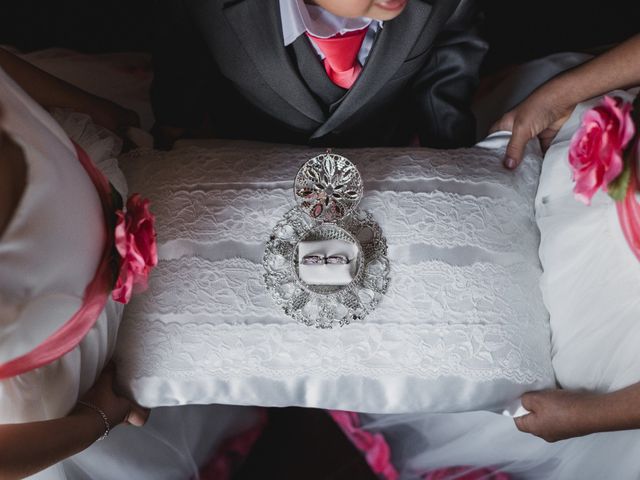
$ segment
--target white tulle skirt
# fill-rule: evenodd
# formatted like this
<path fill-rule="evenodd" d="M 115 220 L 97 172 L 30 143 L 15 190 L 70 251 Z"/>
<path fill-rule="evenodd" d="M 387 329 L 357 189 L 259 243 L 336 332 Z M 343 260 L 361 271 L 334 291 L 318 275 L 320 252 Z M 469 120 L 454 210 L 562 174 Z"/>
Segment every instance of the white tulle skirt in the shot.
<path fill-rule="evenodd" d="M 424 478 L 427 472 L 452 466 L 468 466 L 468 473 L 484 467 L 507 474 L 513 479 L 541 480 L 556 479 L 607 479 L 628 480 L 640 478 L 640 433 L 636 431 L 605 433 L 567 440 L 551 444 L 531 435 L 519 432 L 515 427 L 513 419 L 492 412 L 468 412 L 470 413 L 362 416 L 363 429 L 384 434 L 391 449 L 392 461 L 399 471 L 401 480 L 416 480 Z M 439 476 L 439 480 L 460 478 L 463 474 L 459 471 L 454 474 Z M 494 478 L 489 472 L 471 478 Z"/>

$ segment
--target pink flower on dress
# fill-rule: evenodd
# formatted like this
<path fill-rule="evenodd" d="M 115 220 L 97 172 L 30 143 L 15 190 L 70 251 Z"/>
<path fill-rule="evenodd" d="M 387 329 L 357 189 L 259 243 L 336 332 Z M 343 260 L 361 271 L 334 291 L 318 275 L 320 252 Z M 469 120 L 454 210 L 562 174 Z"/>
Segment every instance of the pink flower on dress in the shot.
<path fill-rule="evenodd" d="M 598 189 L 606 190 L 608 185 L 623 171 L 623 152 L 635 133 L 635 126 L 630 114 L 632 107 L 631 103 L 625 103 L 619 98 L 604 97 L 603 102 L 585 113 L 581 126 L 572 138 L 569 151 L 569 161 L 575 182 L 574 193 L 577 199 L 588 205 Z"/>
<path fill-rule="evenodd" d="M 119 274 L 112 295 L 114 300 L 125 304 L 129 302 L 133 293 L 146 289 L 148 279 L 151 269 L 157 265 L 157 249 L 154 225 L 155 217 L 149 212 L 149 200 L 143 198 L 138 194 L 134 194 L 128 199 L 125 214 L 121 209 L 116 212 L 117 220 L 115 231 L 115 246 L 121 258 L 120 263 Z"/>

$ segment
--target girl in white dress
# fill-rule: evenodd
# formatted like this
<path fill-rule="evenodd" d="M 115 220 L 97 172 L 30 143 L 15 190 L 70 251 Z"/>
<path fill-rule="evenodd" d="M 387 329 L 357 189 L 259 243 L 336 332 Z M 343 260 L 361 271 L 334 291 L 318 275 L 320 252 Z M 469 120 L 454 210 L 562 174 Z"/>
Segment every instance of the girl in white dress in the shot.
<path fill-rule="evenodd" d="M 579 258 L 582 264 L 569 267 L 561 275 L 568 279 L 581 277 L 585 279 L 580 285 L 566 285 L 565 290 L 550 289 L 560 280 L 543 276 L 541 287 L 552 314 L 552 329 L 554 333 L 554 367 L 560 384 L 567 389 L 585 389 L 589 392 L 554 390 L 527 394 L 522 399 L 524 406 L 533 413 L 515 420 L 518 428 L 552 441 L 598 432 L 640 428 L 640 383 L 633 383 L 640 379 L 640 358 L 635 353 L 638 338 L 633 336 L 640 318 L 635 318 L 640 300 L 640 264 L 626 245 L 610 241 L 614 237 L 621 237 L 617 221 L 606 223 L 607 216 L 616 216 L 613 199 L 602 193 L 594 198 L 594 203 L 589 207 L 580 204 L 573 198 L 566 152 L 571 134 L 578 128 L 582 113 L 593 104 L 585 105 L 574 111 L 577 104 L 614 90 L 640 86 L 640 35 L 636 35 L 617 47 L 587 63 L 558 76 L 537 89 L 527 99 L 497 122 L 493 130 L 512 130 L 513 134 L 505 158 L 506 168 L 516 168 L 521 162 L 524 145 L 537 135 L 545 147 L 553 140 L 553 150 L 547 156 L 539 191 L 538 220 L 543 234 L 541 251 L 555 252 L 553 256 L 542 257 L 543 266 L 556 266 L 572 257 Z M 600 308 L 593 309 L 594 303 L 585 300 L 594 295 L 598 295 Z M 618 91 L 615 95 L 632 102 L 634 96 Z M 565 230 L 567 224 L 575 221 L 577 226 L 572 230 Z M 605 353 L 603 345 L 608 342 L 610 352 Z M 621 371 L 611 371 L 612 366 L 617 364 Z M 582 318 L 578 325 L 568 320 Z M 556 310 L 563 315 L 553 316 Z M 570 240 L 568 233 L 576 234 Z"/>
<path fill-rule="evenodd" d="M 142 426 L 149 413 L 117 393 L 115 370 L 107 366 L 115 345 L 123 307 L 109 297 L 104 307 L 96 310 L 91 324 L 75 344 L 58 332 L 75 333 L 68 324 L 88 303 L 87 286 L 96 285 L 109 233 L 103 209 L 104 200 L 89 168 L 81 162 L 83 149 L 123 198 L 127 198 L 126 183 L 115 159 L 122 144 L 116 136 L 93 124 L 87 115 L 57 111 L 55 119 L 29 96 L 47 107 L 63 107 L 90 113 L 94 119 L 113 130 L 136 123 L 135 114 L 72 87 L 0 50 L 0 247 L 0 478 L 21 478 L 33 474 L 42 479 L 91 478 L 179 479 L 193 477 L 223 435 L 246 428 L 254 418 L 251 411 L 239 412 L 232 407 L 193 407 L 165 409 L 143 428 L 116 427 L 121 424 Z"/>
<path fill-rule="evenodd" d="M 1 137 L 0 152 L 4 198 L 1 215 L 2 235 L 0 243 L 0 306 L 2 325 L 0 332 L 0 363 L 5 364 L 33 350 L 73 315 L 81 305 L 85 288 L 95 275 L 107 235 L 100 199 L 91 180 L 76 157 L 74 146 L 60 126 L 4 73 L 0 72 Z M 90 389 L 111 355 L 122 308 L 110 300 L 87 335 L 77 347 L 53 363 L 18 375 L 6 374 L 0 383 L 0 424 L 0 464 L 6 477 L 23 477 L 84 449 L 105 433 L 107 423 L 113 427 L 125 421 L 141 426 L 147 414 L 113 392 L 113 371 L 101 375 L 94 388 Z M 2 52 L 3 64 L 37 90 L 45 86 L 46 76 L 25 78 L 30 72 L 19 61 Z M 103 144 L 100 161 L 113 163 L 113 154 L 118 145 Z M 100 412 L 87 406 L 74 407 L 80 394 L 88 404 L 99 406 Z M 73 99 L 71 89 L 63 89 L 69 99 Z M 47 89 L 45 95 L 53 97 L 57 92 Z M 114 178 L 115 184 L 124 185 L 120 178 Z M 61 106 L 76 106 L 63 100 Z M 101 417 L 100 410 L 106 414 L 107 422 Z"/>
<path fill-rule="evenodd" d="M 517 168 L 523 157 L 523 150 L 528 141 L 538 137 L 547 148 L 535 204 L 537 222 L 541 232 L 540 258 L 544 271 L 540 284 L 545 303 L 550 313 L 553 364 L 559 388 L 524 394 L 521 400 L 528 413 L 513 419 L 498 412 L 483 411 L 451 414 L 363 415 L 360 422 L 366 430 L 385 434 L 401 479 L 566 479 L 600 479 L 609 478 L 635 480 L 640 478 L 640 293 L 640 262 L 623 234 L 614 200 L 599 190 L 588 207 L 576 200 L 568 156 L 572 136 L 581 124 L 583 113 L 602 99 L 588 100 L 618 88 L 640 86 L 640 39 L 638 35 L 603 55 L 552 79 L 499 121 L 492 130 L 512 130 L 513 134 L 504 161 L 506 168 Z M 618 90 L 609 94 L 631 103 L 638 90 Z M 468 465 L 461 468 L 446 468 L 454 465 Z"/>

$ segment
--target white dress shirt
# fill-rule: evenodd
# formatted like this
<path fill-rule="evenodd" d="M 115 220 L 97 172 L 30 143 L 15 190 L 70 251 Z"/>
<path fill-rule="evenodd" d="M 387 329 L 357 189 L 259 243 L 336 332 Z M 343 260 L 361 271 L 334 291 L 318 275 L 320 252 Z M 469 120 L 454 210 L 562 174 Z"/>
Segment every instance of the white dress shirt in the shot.
<path fill-rule="evenodd" d="M 377 31 L 382 28 L 383 22 L 365 17 L 349 18 L 337 16 L 320 7 L 305 4 L 303 0 L 280 0 L 280 8 L 284 45 L 287 46 L 294 42 L 299 36 L 307 32 L 315 37 L 328 38 L 338 34 L 343 34 L 368 27 L 368 30 L 358 55 L 358 59 L 361 65 L 365 63 L 372 48 Z M 312 44 L 320 59 L 324 59 L 324 55 L 310 37 Z"/>

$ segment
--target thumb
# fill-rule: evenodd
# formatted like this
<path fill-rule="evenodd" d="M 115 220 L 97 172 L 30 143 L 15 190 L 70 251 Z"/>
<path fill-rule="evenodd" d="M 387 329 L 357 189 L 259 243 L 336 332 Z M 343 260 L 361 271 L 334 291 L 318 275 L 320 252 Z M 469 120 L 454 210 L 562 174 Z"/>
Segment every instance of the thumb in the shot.
<path fill-rule="evenodd" d="M 516 126 L 513 131 L 512 135 L 507 146 L 505 154 L 504 163 L 505 167 L 509 169 L 515 169 L 522 161 L 526 145 L 531 138 L 527 131 Z"/>
<path fill-rule="evenodd" d="M 125 422 L 131 425 L 139 427 L 143 426 L 146 422 L 150 414 L 150 410 L 134 404 L 131 409 L 125 420 Z"/>
<path fill-rule="evenodd" d="M 519 417 L 515 417 L 514 420 L 516 427 L 522 432 L 531 433 L 531 424 L 534 415 L 530 413 Z"/>

